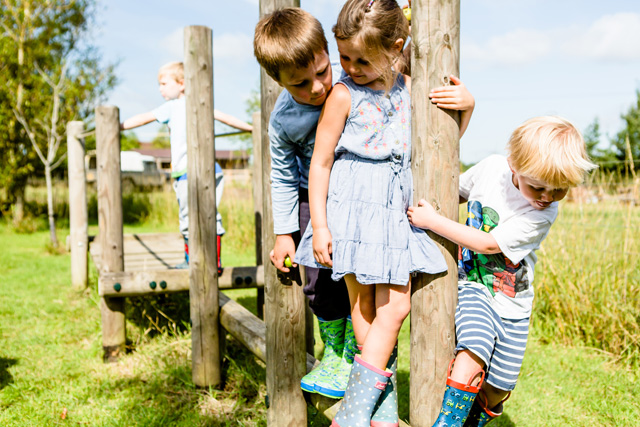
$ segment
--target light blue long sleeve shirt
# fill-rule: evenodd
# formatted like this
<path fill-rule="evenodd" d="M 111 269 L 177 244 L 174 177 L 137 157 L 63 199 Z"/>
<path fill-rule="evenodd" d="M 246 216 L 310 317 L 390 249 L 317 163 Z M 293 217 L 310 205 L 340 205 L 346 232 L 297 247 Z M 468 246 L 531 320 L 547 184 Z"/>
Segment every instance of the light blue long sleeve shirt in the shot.
<path fill-rule="evenodd" d="M 314 146 L 317 126 L 322 106 L 315 106 L 300 104 L 296 102 L 288 91 L 283 90 L 277 100 L 271 115 L 268 130 L 270 142 L 271 164 L 272 204 L 275 234 L 288 234 L 299 230 L 299 188 L 308 188 L 308 179 L 310 164 Z M 343 73 L 339 64 L 332 64 L 332 71 L 333 83 L 337 82 Z"/>

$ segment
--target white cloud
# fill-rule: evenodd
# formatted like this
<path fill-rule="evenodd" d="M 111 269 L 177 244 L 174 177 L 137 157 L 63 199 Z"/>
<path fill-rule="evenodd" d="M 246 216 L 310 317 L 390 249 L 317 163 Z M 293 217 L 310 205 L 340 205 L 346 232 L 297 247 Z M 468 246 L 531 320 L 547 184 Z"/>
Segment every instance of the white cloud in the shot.
<path fill-rule="evenodd" d="M 542 57 L 550 53 L 552 46 L 552 33 L 534 30 L 519 29 L 499 36 L 492 37 L 483 45 L 476 43 L 465 43 L 462 49 L 465 57 L 475 62 L 485 65 L 514 66 L 520 66 L 535 62 Z"/>
<path fill-rule="evenodd" d="M 603 16 L 592 24 L 588 29 L 576 31 L 564 46 L 565 53 L 573 56 L 599 60 L 623 61 L 621 62 L 640 60 L 640 14 L 634 13 L 619 13 Z"/>
<path fill-rule="evenodd" d="M 253 57 L 253 44 L 252 33 L 251 35 L 243 33 L 227 33 L 213 38 L 213 42 L 214 56 L 216 60 L 223 59 L 231 59 L 237 64 L 241 62 L 244 62 Z"/>
<path fill-rule="evenodd" d="M 159 47 L 164 53 L 168 58 L 172 58 L 172 60 L 178 60 L 175 58 L 183 58 L 184 40 L 184 28 L 177 28 L 159 41 Z"/>

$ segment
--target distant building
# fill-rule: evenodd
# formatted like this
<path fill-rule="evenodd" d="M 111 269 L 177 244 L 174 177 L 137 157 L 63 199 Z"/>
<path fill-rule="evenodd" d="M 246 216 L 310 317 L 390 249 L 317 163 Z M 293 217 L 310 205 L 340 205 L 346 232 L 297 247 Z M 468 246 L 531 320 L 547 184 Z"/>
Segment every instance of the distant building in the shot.
<path fill-rule="evenodd" d="M 249 166 L 250 153 L 246 150 L 216 150 L 216 159 L 223 169 L 247 169 Z M 152 146 L 152 143 L 145 143 L 141 142 L 139 148 L 132 150 L 141 154 L 155 158 L 158 169 L 167 172 L 171 172 L 171 152 L 169 148 L 157 148 Z"/>

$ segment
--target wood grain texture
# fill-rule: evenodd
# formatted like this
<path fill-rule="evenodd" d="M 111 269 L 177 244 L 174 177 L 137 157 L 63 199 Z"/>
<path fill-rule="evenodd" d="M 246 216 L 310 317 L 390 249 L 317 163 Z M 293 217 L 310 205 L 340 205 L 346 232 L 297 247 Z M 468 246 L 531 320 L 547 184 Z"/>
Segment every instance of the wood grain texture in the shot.
<path fill-rule="evenodd" d="M 110 296 L 131 297 L 152 294 L 189 291 L 190 287 L 189 270 L 135 270 L 131 271 L 108 273 L 103 273 L 99 279 L 99 296 Z M 218 289 L 237 289 L 262 287 L 264 283 L 264 274 L 262 266 L 251 266 L 247 267 L 227 267 L 218 279 Z M 118 283 L 117 289 L 113 287 Z"/>
<path fill-rule="evenodd" d="M 96 148 L 99 239 L 102 250 L 100 273 L 124 271 L 122 226 L 123 225 L 120 168 L 120 148 L 119 111 L 117 107 L 111 106 L 98 106 L 96 110 Z M 125 298 L 101 298 L 102 332 L 103 340 L 104 360 L 108 362 L 115 361 L 123 352 L 125 344 Z"/>
<path fill-rule="evenodd" d="M 194 383 L 200 387 L 215 387 L 221 384 L 221 357 L 220 353 L 216 231 L 215 158 L 214 125 L 213 72 L 212 29 L 202 26 L 189 26 L 184 29 L 184 63 L 187 130 L 188 162 L 190 276 L 190 299 L 192 330 L 192 375 Z"/>
<path fill-rule="evenodd" d="M 88 282 L 88 215 L 84 158 L 85 151 L 84 142 L 81 135 L 84 131 L 84 125 L 82 121 L 72 121 L 67 124 L 67 158 L 69 187 L 70 243 L 71 267 L 71 280 L 72 288 L 79 291 L 86 289 Z"/>
<path fill-rule="evenodd" d="M 449 84 L 449 75 L 459 76 L 459 25 L 460 0 L 413 0 L 412 5 L 412 165 L 414 180 L 414 201 L 424 198 L 442 214 L 457 221 L 458 215 L 459 135 L 459 113 L 439 109 L 429 101 L 428 93 L 433 88 Z M 457 294 L 457 246 L 432 233 L 431 237 L 437 242 L 447 261 L 448 272 L 440 276 L 419 275 L 412 283 L 411 338 L 411 391 L 410 416 L 412 427 L 431 426 L 435 420 L 440 408 L 446 380 L 446 369 L 453 355 L 455 338 L 454 317 Z"/>
<path fill-rule="evenodd" d="M 307 425 L 306 404 L 300 386 L 300 379 L 306 374 L 305 301 L 301 286 L 282 284 L 273 265 L 266 261 L 275 241 L 271 202 L 270 167 L 271 163 L 267 130 L 269 118 L 281 88 L 261 69 L 261 112 L 263 183 L 263 258 L 265 266 L 265 314 L 267 350 L 267 390 L 269 401 L 267 413 L 267 422 L 270 427 L 275 426 L 297 427 Z M 277 9 L 285 7 L 299 7 L 299 0 L 260 0 L 260 17 Z"/>

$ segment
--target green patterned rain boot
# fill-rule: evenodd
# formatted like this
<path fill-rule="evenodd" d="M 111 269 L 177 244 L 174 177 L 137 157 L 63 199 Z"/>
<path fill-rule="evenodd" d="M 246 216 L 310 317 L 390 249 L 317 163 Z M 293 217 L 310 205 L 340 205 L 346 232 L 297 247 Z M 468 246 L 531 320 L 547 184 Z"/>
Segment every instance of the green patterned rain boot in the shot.
<path fill-rule="evenodd" d="M 324 396 L 332 398 L 342 398 L 346 390 L 355 355 L 359 353 L 353 327 L 352 321 L 349 316 L 346 320 L 344 338 L 344 347 L 341 359 L 334 365 L 332 370 L 322 377 L 317 379 L 315 383 L 315 392 Z"/>
<path fill-rule="evenodd" d="M 371 415 L 376 404 L 387 385 L 391 372 L 384 371 L 362 360 L 359 356 L 355 356 L 350 375 L 347 388 L 339 409 L 332 422 L 331 427 L 370 427 Z"/>
<path fill-rule="evenodd" d="M 462 427 L 465 423 L 477 395 L 484 380 L 484 370 L 480 370 L 472 375 L 466 384 L 461 383 L 454 381 L 451 377 L 451 372 L 454 361 L 453 359 L 449 366 L 447 377 L 445 393 L 443 398 L 441 410 L 437 419 L 432 427 Z M 475 386 L 470 385 L 478 376 L 480 374 L 480 382 Z"/>
<path fill-rule="evenodd" d="M 346 318 L 330 321 L 326 321 L 318 317 L 321 338 L 324 344 L 324 355 L 319 365 L 301 379 L 301 390 L 309 392 L 315 392 L 315 386 L 318 381 L 330 377 L 336 366 L 341 361 L 343 354 Z"/>
<path fill-rule="evenodd" d="M 475 401 L 467 419 L 463 427 L 483 427 L 495 418 L 503 414 L 503 404 L 510 396 L 511 392 L 497 405 L 492 409 L 488 409 L 487 400 L 483 391 L 481 391 Z"/>
<path fill-rule="evenodd" d="M 392 372 L 389 382 L 376 405 L 371 420 L 371 427 L 399 427 L 397 391 L 397 356 L 398 348 L 397 342 L 387 364 L 387 370 Z"/>

